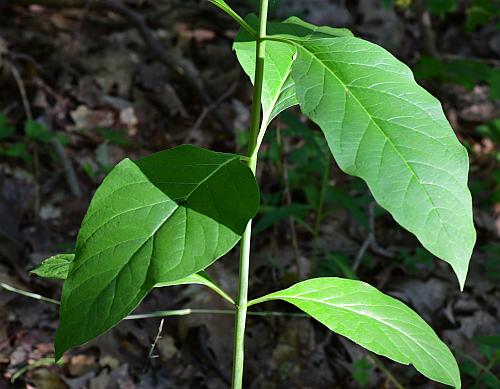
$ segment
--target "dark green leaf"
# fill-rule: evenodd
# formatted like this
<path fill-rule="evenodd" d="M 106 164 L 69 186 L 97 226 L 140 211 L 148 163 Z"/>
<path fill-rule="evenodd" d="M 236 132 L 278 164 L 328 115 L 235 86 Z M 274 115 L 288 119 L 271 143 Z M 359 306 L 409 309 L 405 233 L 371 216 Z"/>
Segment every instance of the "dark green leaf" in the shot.
<path fill-rule="evenodd" d="M 46 259 L 30 272 L 42 278 L 51 278 L 63 280 L 66 280 L 69 272 L 70 265 L 73 261 L 75 257 L 75 254 L 59 254 Z M 157 288 L 181 285 L 198 284 L 206 286 L 214 291 L 233 304 L 234 304 L 234 300 L 216 284 L 206 272 L 202 271 L 196 274 L 193 274 L 175 281 L 163 282 L 159 281 L 154 287 Z"/>
<path fill-rule="evenodd" d="M 49 278 L 65 280 L 68 276 L 69 268 L 71 263 L 74 259 L 75 255 L 73 254 L 60 254 L 48 258 L 42 262 L 36 267 L 31 271 L 31 273 L 44 278 Z"/>
<path fill-rule="evenodd" d="M 30 161 L 31 157 L 25 144 L 21 142 L 17 142 L 13 144 L 4 148 L 0 148 L 0 154 L 2 154 L 10 157 L 17 158 L 21 159 L 25 161 Z"/>
<path fill-rule="evenodd" d="M 181 146 L 146 157 L 136 163 L 126 159 L 116 166 L 97 191 L 92 201 L 77 238 L 76 255 L 63 289 L 60 326 L 56 336 L 56 359 L 72 347 L 85 343 L 111 328 L 132 311 L 157 283 L 173 282 L 204 269 L 231 249 L 239 240 L 248 222 L 257 213 L 259 201 L 258 187 L 250 169 L 241 162 L 238 155 L 218 153 L 191 146 Z"/>
<path fill-rule="evenodd" d="M 459 1 L 460 0 L 427 0 L 427 9 L 432 13 L 438 15 L 444 15 L 447 13 L 455 11 L 458 5 Z"/>
<path fill-rule="evenodd" d="M 15 131 L 15 128 L 11 125 L 9 124 L 6 116 L 2 114 L 0 114 L 0 140 L 3 139 L 7 138 L 13 135 Z"/>
<path fill-rule="evenodd" d="M 272 208 L 267 210 L 261 218 L 255 225 L 253 228 L 253 233 L 256 234 L 261 233 L 280 221 L 285 219 L 291 216 L 295 216 L 302 217 L 306 213 L 313 208 L 309 205 L 305 204 L 289 204 L 291 205 L 280 207 Z"/>
<path fill-rule="evenodd" d="M 47 130 L 42 124 L 34 120 L 27 120 L 25 124 L 25 133 L 28 138 L 35 141 L 39 141 L 44 143 L 48 143 L 55 135 Z"/>

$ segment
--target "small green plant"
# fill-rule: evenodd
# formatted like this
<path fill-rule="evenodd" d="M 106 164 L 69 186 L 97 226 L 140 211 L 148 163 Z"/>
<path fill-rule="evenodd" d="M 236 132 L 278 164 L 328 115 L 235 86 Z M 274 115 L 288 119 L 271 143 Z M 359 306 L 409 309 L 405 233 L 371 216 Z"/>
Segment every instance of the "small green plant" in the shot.
<path fill-rule="evenodd" d="M 28 119 L 24 124 L 24 134 L 21 140 L 17 139 L 15 127 L 9 124 L 7 117 L 0 113 L 0 155 L 2 155 L 23 160 L 27 162 L 31 161 L 34 153 L 32 149 L 38 145 L 45 145 L 56 138 L 63 144 L 67 144 L 67 139 L 65 135 L 61 133 L 55 133 L 48 131 L 44 125 L 32 119 Z"/>
<path fill-rule="evenodd" d="M 453 355 L 428 324 L 406 305 L 359 280 L 325 277 L 306 280 L 279 291 L 248 301 L 248 292 L 252 220 L 259 208 L 259 189 L 255 177 L 259 149 L 269 124 L 279 113 L 295 105 L 323 131 L 333 157 L 344 172 L 364 179 L 377 202 L 391 214 L 398 223 L 417 237 L 425 248 L 451 265 L 463 289 L 475 239 L 471 196 L 467 186 L 468 156 L 447 121 L 439 102 L 416 83 L 409 68 L 379 46 L 355 37 L 348 30 L 314 26 L 295 17 L 279 22 L 267 22 L 268 0 L 260 0 L 260 16 L 250 15 L 244 20 L 222 0 L 210 0 L 242 25 L 234 45 L 238 60 L 255 85 L 247 156 L 215 152 L 185 144 L 135 161 L 124 159 L 110 172 L 96 192 L 78 235 L 75 254 L 53 257 L 43 262 L 35 271 L 38 275 L 64 279 L 59 324 L 55 342 L 57 361 L 70 349 L 83 344 L 106 332 L 127 316 L 153 288 L 197 282 L 210 287 L 235 306 L 235 340 L 232 384 L 234 389 L 243 387 L 244 338 L 247 308 L 274 299 L 291 303 L 335 332 L 350 339 L 371 351 L 403 364 L 413 364 L 418 371 L 431 379 L 457 388 L 461 386 L 459 370 Z M 203 271 L 235 246 L 241 239 L 238 294 L 235 300 L 222 291 Z"/>

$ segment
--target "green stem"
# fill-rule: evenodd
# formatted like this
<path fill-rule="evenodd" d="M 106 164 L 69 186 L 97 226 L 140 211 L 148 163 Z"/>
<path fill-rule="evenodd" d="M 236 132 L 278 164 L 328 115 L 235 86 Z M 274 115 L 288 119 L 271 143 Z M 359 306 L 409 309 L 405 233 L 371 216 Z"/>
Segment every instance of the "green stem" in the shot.
<path fill-rule="evenodd" d="M 247 314 L 248 290 L 252 220 L 250 220 L 243 235 L 240 248 L 240 267 L 237 306 L 235 325 L 232 380 L 232 389 L 241 389 L 243 384 L 244 350 L 245 327 Z M 260 19 L 256 50 L 256 59 L 254 89 L 252 105 L 251 120 L 248 151 L 249 158 L 248 165 L 255 174 L 256 169 L 258 149 L 257 140 L 260 128 L 261 120 L 261 105 L 264 76 L 265 48 L 265 41 L 267 24 L 268 6 L 268 0 L 261 0 L 260 7 Z"/>
<path fill-rule="evenodd" d="M 193 314 L 225 315 L 235 315 L 235 310 L 211 309 L 199 309 L 187 308 L 185 309 L 173 310 L 157 311 L 143 314 L 131 315 L 127 316 L 124 320 L 132 320 L 156 318 L 161 318 L 175 316 L 185 316 Z M 264 317 L 295 317 L 308 318 L 308 315 L 301 313 L 294 313 L 270 311 L 257 311 L 253 312 L 247 312 L 247 316 Z"/>
<path fill-rule="evenodd" d="M 184 316 L 192 314 L 226 314 L 235 315 L 235 310 L 210 309 L 184 308 L 184 309 L 158 311 L 141 314 L 127 316 L 124 320 L 132 320 L 152 318 L 158 318 L 172 316 Z M 7 284 L 0 282 L 0 288 L 23 296 L 42 301 L 48 302 L 53 304 L 60 305 L 60 301 L 49 298 L 44 296 L 19 289 Z M 301 317 L 308 318 L 308 314 L 271 311 L 257 311 L 253 312 L 247 312 L 247 316 L 270 317 Z"/>
<path fill-rule="evenodd" d="M 221 9 L 223 11 L 235 20 L 238 24 L 245 29 L 252 35 L 257 38 L 257 33 L 248 23 L 223 1 L 217 0 L 209 0 L 209 2 Z"/>
<path fill-rule="evenodd" d="M 10 292 L 16 293 L 22 295 L 26 297 L 59 305 L 60 303 L 59 301 L 37 294 L 26 291 L 19 289 L 7 284 L 3 283 L 0 282 L 0 289 L 4 289 Z"/>
<path fill-rule="evenodd" d="M 254 89 L 252 105 L 251 119 L 248 154 L 251 159 L 257 160 L 257 151 L 258 153 L 257 140 L 258 136 L 261 131 L 261 114 L 262 108 L 261 104 L 264 76 L 265 50 L 265 43 L 267 24 L 268 0 L 261 0 L 260 17 L 260 23 L 256 48 L 256 61 L 255 70 Z"/>
<path fill-rule="evenodd" d="M 313 266 L 317 271 L 317 255 L 318 249 L 319 229 L 321 222 L 323 218 L 323 214 L 325 198 L 328 187 L 330 172 L 331 158 L 329 154 L 325 158 L 325 164 L 322 179 L 320 197 L 317 209 L 313 235 L 313 254 L 312 259 Z"/>

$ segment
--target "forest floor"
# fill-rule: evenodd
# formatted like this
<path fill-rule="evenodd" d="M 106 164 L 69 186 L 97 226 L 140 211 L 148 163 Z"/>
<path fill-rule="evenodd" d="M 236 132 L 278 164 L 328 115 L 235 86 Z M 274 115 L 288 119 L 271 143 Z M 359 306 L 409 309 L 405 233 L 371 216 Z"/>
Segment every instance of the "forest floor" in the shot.
<path fill-rule="evenodd" d="M 0 2 L 0 282 L 58 300 L 62 283 L 33 277 L 29 272 L 44 258 L 73 249 L 78 229 L 93 193 L 107 172 L 124 157 L 136 158 L 185 142 L 221 151 L 244 151 L 252 85 L 239 67 L 231 47 L 238 26 L 206 1 L 124 1 L 124 5 L 93 8 L 82 0 Z M 250 292 L 252 298 L 288 286 L 305 275 L 351 276 L 359 278 L 404 301 L 422 315 L 450 347 L 460 364 L 465 388 L 500 388 L 500 99 L 500 33 L 494 23 L 466 31 L 464 8 L 437 17 L 426 10 L 384 8 L 379 1 L 307 1 L 284 0 L 277 17 L 297 14 L 314 23 L 348 27 L 363 38 L 379 43 L 415 70 L 418 80 L 440 99 L 451 124 L 471 155 L 471 186 L 478 239 L 464 292 L 460 292 L 457 280 L 448 265 L 426 252 L 414 237 L 397 226 L 391 216 L 374 204 L 365 184 L 342 173 L 332 160 L 320 161 L 315 146 L 298 135 L 305 129 L 319 136 L 317 128 L 294 111 L 274 122 L 265 143 L 258 175 L 262 188 L 262 211 L 257 219 L 252 258 Z M 228 388 L 230 381 L 233 319 L 232 315 L 198 314 L 166 318 L 153 352 L 151 346 L 158 334 L 160 319 L 128 320 L 89 344 L 68 353 L 60 367 L 52 363 L 54 334 L 58 324 L 58 306 L 0 289 L 0 388 Z M 395 388 L 439 388 L 412 369 L 373 355 L 312 320 L 300 317 L 248 317 L 246 388 Z M 230 309 L 214 294 L 194 285 L 156 290 L 142 303 L 137 312 L 187 308 Z M 211 276 L 235 296 L 237 282 L 237 249 L 208 269 Z M 293 306 L 277 303 L 264 306 L 266 310 L 294 313 Z M 319 198 L 323 190 L 326 201 L 319 226 L 315 229 Z M 242 14 L 251 11 L 251 5 L 236 2 Z M 277 157 L 276 150 L 284 150 L 285 158 Z M 326 180 L 321 179 L 328 165 Z"/>

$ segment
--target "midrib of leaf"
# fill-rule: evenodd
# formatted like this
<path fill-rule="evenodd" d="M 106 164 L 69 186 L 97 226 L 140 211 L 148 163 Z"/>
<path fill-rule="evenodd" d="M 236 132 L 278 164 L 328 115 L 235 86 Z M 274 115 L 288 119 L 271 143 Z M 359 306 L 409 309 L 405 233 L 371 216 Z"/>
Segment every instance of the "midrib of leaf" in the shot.
<path fill-rule="evenodd" d="M 388 323 L 380 318 L 376 316 L 371 316 L 365 313 L 360 312 L 353 309 L 349 309 L 344 305 L 337 305 L 333 303 L 330 303 L 325 300 L 317 300 L 309 298 L 296 295 L 292 296 L 282 295 L 273 295 L 272 298 L 277 298 L 289 300 L 301 300 L 311 302 L 318 304 L 322 304 L 347 311 L 373 320 L 381 323 L 393 329 L 403 335 L 409 339 L 422 350 L 441 366 L 453 383 L 455 382 L 452 376 L 450 376 L 448 371 L 446 367 L 442 365 L 439 359 L 437 359 L 425 349 L 411 336 L 407 334 L 400 328 L 392 324 Z M 315 292 L 320 292 L 329 288 L 324 288 L 326 289 L 312 291 Z M 363 305 L 369 307 L 371 305 Z M 395 307 L 390 306 L 391 309 Z M 311 293 L 310 291 L 305 293 Z M 361 306 L 363 304 L 357 304 Z"/>
<path fill-rule="evenodd" d="M 170 199 L 125 211 L 114 216 L 96 229 L 85 241 L 82 246 L 86 244 L 90 238 L 102 228 L 108 224 L 112 220 L 119 216 L 141 209 L 169 202 L 175 202 L 180 200 L 189 198 L 202 184 L 207 184 L 207 188 L 211 195 L 211 191 L 208 185 L 208 180 L 226 166 L 237 158 L 236 158 L 231 158 L 225 161 L 221 164 L 217 164 L 217 168 L 198 183 L 194 189 L 185 197 L 178 199 Z M 167 215 L 163 218 L 159 224 L 150 235 L 146 236 L 140 246 L 131 254 L 126 262 L 121 266 L 109 270 L 107 271 L 119 270 L 114 278 L 115 279 L 120 275 L 124 268 L 128 265 L 130 261 L 149 241 L 180 207 L 177 203 L 176 207 Z M 100 254 L 111 247 L 109 247 L 85 259 L 89 260 Z M 185 238 L 186 234 L 184 234 L 183 250 L 181 251 L 185 252 L 186 246 L 186 240 Z M 73 290 L 77 289 L 87 280 L 85 280 L 73 288 Z M 186 222 L 185 230 L 187 231 L 187 207 L 185 216 Z M 212 196 L 212 203 L 216 204 Z M 75 270 L 79 268 L 77 266 Z"/>
<path fill-rule="evenodd" d="M 116 267 L 112 269 L 109 269 L 105 272 L 110 272 L 119 269 L 117 273 L 112 282 L 118 277 L 125 267 L 129 265 L 130 260 L 144 247 L 157 232 L 180 207 L 181 206 L 177 205 L 170 214 L 169 214 L 163 219 L 161 221 L 151 234 L 143 238 L 144 240 L 129 256 L 127 261 L 121 266 Z M 94 278 L 98 273 L 94 273 L 90 277 L 71 289 L 73 290 L 77 289 L 89 279 Z M 101 254 L 113 246 L 111 246 L 85 259 L 87 261 Z M 100 296 L 106 288 L 102 290 L 98 296 Z M 154 250 L 154 240 L 153 242 L 153 252 Z M 120 242 L 121 245 L 126 242 Z M 138 238 L 132 240 L 138 240 Z"/>
<path fill-rule="evenodd" d="M 364 106 L 356 96 L 340 78 L 327 66 L 324 63 L 317 55 L 306 47 L 295 41 L 276 37 L 265 38 L 272 41 L 286 42 L 293 45 L 298 46 L 309 53 L 314 60 L 315 60 L 324 68 L 335 77 L 344 88 L 355 100 L 368 117 L 369 119 L 385 138 L 386 140 L 392 147 L 414 177 L 415 177 L 422 188 L 428 200 L 432 206 L 432 208 L 429 212 L 429 216 L 434 211 L 438 216 L 441 225 L 449 238 L 450 238 L 450 234 L 444 222 L 438 207 L 435 204 L 428 192 L 425 185 L 412 167 L 406 160 L 396 146 L 381 127 L 378 124 L 372 115 L 368 112 Z M 359 149 L 361 141 L 357 148 Z M 365 134 L 366 130 L 362 133 Z M 411 184 L 411 180 L 409 184 Z"/>
<path fill-rule="evenodd" d="M 173 199 L 167 198 L 169 199 L 158 202 L 126 210 L 126 211 L 114 215 L 104 223 L 95 229 L 86 239 L 80 246 L 83 246 L 102 228 L 106 226 L 110 222 L 120 216 L 139 210 L 150 207 L 153 207 L 160 204 L 164 204 L 170 202 L 175 202 L 188 199 L 188 198 L 214 175 L 231 162 L 237 158 L 231 158 L 221 164 L 217 164 L 218 167 L 206 177 L 197 183 L 195 187 L 184 197 Z M 168 216 L 167 219 L 163 220 L 159 227 L 154 231 L 152 235 L 147 238 L 146 241 L 147 242 L 167 220 L 179 207 L 178 203 L 177 206 Z M 156 186 L 153 182 L 147 180 L 147 181 L 130 184 L 126 185 L 128 186 L 137 184 L 138 185 L 147 182 L 151 183 Z M 116 191 L 124 189 L 121 188 L 115 191 L 114 191 L 105 197 L 113 195 Z M 179 182 L 176 184 L 184 184 L 183 182 Z M 167 183 L 165 182 L 157 182 L 160 183 Z M 185 183 L 186 184 L 192 184 L 190 183 Z M 89 259 L 93 257 L 87 258 Z"/>
<path fill-rule="evenodd" d="M 167 200 L 163 200 L 159 202 L 154 203 L 141 206 L 134 208 L 128 209 L 115 215 L 114 215 L 110 218 L 106 220 L 106 222 L 98 226 L 85 240 L 80 246 L 82 247 L 86 245 L 91 238 L 103 228 L 113 220 L 123 215 L 143 209 L 147 208 L 151 208 L 157 205 L 161 204 L 165 204 L 171 202 L 175 202 L 175 201 L 169 198 Z M 89 259 L 91 258 L 93 257 L 89 257 Z"/>
<path fill-rule="evenodd" d="M 175 201 L 185 201 L 190 197 L 194 194 L 193 193 L 199 189 L 201 185 L 205 184 L 212 177 L 216 174 L 223 168 L 227 166 L 230 163 L 237 159 L 238 159 L 238 157 L 234 157 L 225 161 L 221 164 L 216 164 L 218 167 L 200 181 L 196 183 L 195 184 L 194 182 L 195 186 L 186 196 L 174 199 L 172 200 Z M 175 184 L 194 184 L 192 183 L 179 182 Z M 194 166 L 199 166 L 204 164 L 194 164 L 196 165 L 191 165 Z M 160 184 L 166 183 L 168 182 L 163 182 L 162 183 L 161 181 L 156 183 Z M 183 165 L 184 167 L 190 165 Z M 154 183 L 152 184 L 156 186 Z"/>
<path fill-rule="evenodd" d="M 261 128 L 267 128 L 267 127 L 270 123 L 270 118 L 273 112 L 276 105 L 283 93 L 286 89 L 283 89 L 283 88 L 291 74 L 293 67 L 293 59 L 292 63 L 287 72 L 286 75 L 280 83 L 279 88 L 279 93 L 276 94 L 272 101 L 270 108 L 266 114 Z"/>

